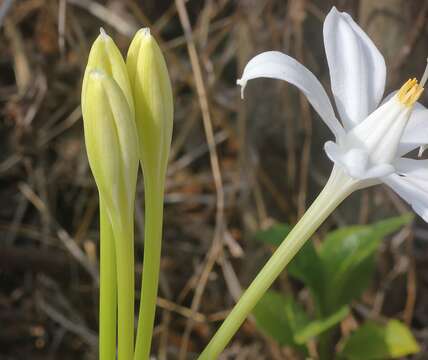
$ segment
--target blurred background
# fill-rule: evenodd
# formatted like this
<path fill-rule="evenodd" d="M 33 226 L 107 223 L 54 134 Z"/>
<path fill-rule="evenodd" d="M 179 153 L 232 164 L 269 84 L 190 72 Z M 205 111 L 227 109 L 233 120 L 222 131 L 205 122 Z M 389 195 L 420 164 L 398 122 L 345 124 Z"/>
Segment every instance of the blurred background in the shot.
<path fill-rule="evenodd" d="M 98 285 L 98 196 L 85 154 L 80 103 L 81 80 L 89 49 L 101 26 L 112 36 L 125 55 L 131 38 L 138 28 L 149 26 L 164 51 L 172 78 L 175 100 L 174 134 L 166 190 L 164 245 L 153 352 L 156 359 L 195 359 L 240 295 L 268 257 L 272 248 L 254 240 L 254 234 L 277 223 L 294 224 L 324 185 L 332 167 L 321 147 L 332 136 L 297 89 L 277 80 L 256 80 L 248 85 L 244 102 L 235 83 L 247 61 L 259 52 L 272 49 L 283 51 L 300 60 L 321 79 L 328 93 L 330 89 L 321 26 L 332 5 L 348 12 L 365 29 L 384 55 L 387 63 L 387 94 L 411 77 L 421 77 L 428 53 L 428 2 L 424 0 L 287 0 L 145 0 L 1 0 L 0 5 L 0 315 L 0 359 L 97 359 Z M 422 351 L 413 359 L 428 359 L 428 226 L 417 216 L 413 222 L 383 240 L 376 255 L 375 275 L 363 295 L 352 303 L 352 310 L 342 323 L 340 332 L 348 331 L 366 319 L 396 318 L 409 326 Z M 313 238 L 317 244 L 327 231 L 350 224 L 369 224 L 410 210 L 390 189 L 380 186 L 353 194 L 326 222 Z M 223 355 L 223 359 L 304 359 L 298 354 L 268 336 L 248 319 Z M 136 210 L 136 285 L 139 290 L 144 222 L 143 188 L 140 180 Z M 307 308 L 304 286 L 283 274 L 274 286 L 278 291 L 294 293 Z M 420 102 L 428 105 L 428 94 L 424 93 Z"/>

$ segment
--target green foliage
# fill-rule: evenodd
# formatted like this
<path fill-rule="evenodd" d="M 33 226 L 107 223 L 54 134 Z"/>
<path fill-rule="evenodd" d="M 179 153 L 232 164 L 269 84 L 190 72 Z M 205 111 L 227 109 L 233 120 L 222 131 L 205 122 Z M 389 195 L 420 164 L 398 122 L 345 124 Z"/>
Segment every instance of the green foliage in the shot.
<path fill-rule="evenodd" d="M 339 229 L 328 234 L 318 252 L 321 260 L 324 279 L 321 308 L 324 313 L 329 313 L 335 310 L 336 308 L 349 303 L 354 299 L 359 297 L 368 285 L 373 274 L 374 266 L 374 256 L 380 244 L 385 237 L 411 221 L 413 217 L 410 215 L 391 218 L 371 225 L 359 226 L 353 226 Z"/>
<path fill-rule="evenodd" d="M 309 321 L 308 317 L 303 308 L 290 296 L 285 297 L 276 291 L 268 291 L 262 298 L 254 309 L 253 314 L 256 320 L 257 325 L 260 330 L 267 335 L 275 339 L 280 345 L 292 345 L 297 346 L 297 342 L 294 339 L 294 333 L 306 326 Z"/>
<path fill-rule="evenodd" d="M 350 335 L 344 342 L 341 357 L 348 360 L 364 360 L 387 359 L 396 358 L 416 353 L 420 351 L 420 349 L 409 329 L 403 324 L 396 320 L 390 320 L 385 326 L 377 324 L 373 322 L 367 322 Z"/>
<path fill-rule="evenodd" d="M 287 268 L 290 276 L 303 282 L 310 290 L 316 305 L 318 307 L 322 300 L 322 296 L 324 292 L 325 281 L 324 280 L 323 265 L 312 241 L 308 241 L 290 263 Z"/>
<path fill-rule="evenodd" d="M 276 340 L 279 344 L 292 346 L 305 352 L 304 345 L 311 339 L 320 336 L 330 336 L 325 332 L 340 323 L 349 313 L 349 305 L 353 299 L 358 298 L 369 284 L 373 274 L 375 253 L 384 238 L 412 220 L 411 214 L 398 217 L 392 218 L 370 225 L 346 227 L 330 232 L 317 250 L 310 240 L 305 245 L 290 263 L 287 269 L 290 276 L 304 283 L 310 291 L 315 305 L 315 318 L 308 315 L 302 307 L 289 295 L 285 297 L 274 291 L 267 292 L 253 311 L 258 329 Z M 386 327 L 368 323 L 360 328 L 345 341 L 341 356 L 347 359 L 379 359 L 410 354 L 418 351 L 418 346 L 408 329 L 397 321 L 390 321 Z M 266 244 L 278 246 L 292 229 L 288 224 L 278 224 L 269 229 L 257 233 L 254 238 Z M 370 345 L 361 345 L 370 342 Z"/>
<path fill-rule="evenodd" d="M 307 323 L 305 327 L 298 329 L 294 336 L 296 343 L 301 344 L 305 344 L 311 339 L 323 333 L 339 323 L 348 315 L 350 310 L 348 306 L 344 306 L 338 309 L 335 313 L 327 317 L 316 320 L 313 320 Z"/>
<path fill-rule="evenodd" d="M 254 235 L 255 239 L 264 243 L 267 245 L 279 246 L 292 229 L 292 226 L 288 224 L 283 224 L 279 223 L 272 226 L 268 229 L 259 231 Z"/>
<path fill-rule="evenodd" d="M 284 296 L 277 292 L 271 290 L 266 293 L 259 302 L 253 311 L 257 326 L 262 332 L 276 340 L 279 344 L 293 346 L 297 348 L 337 324 L 347 316 L 349 312 L 349 308 L 345 306 L 341 308 L 329 317 L 314 320 L 309 317 L 301 306 L 296 302 L 292 296 Z"/>

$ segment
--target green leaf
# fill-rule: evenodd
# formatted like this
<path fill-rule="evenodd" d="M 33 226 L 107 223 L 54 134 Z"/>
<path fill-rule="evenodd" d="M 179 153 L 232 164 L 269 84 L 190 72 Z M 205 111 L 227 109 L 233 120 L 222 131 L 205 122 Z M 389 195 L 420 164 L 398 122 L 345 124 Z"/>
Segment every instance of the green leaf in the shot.
<path fill-rule="evenodd" d="M 287 320 L 292 333 L 294 338 L 294 334 L 298 333 L 302 329 L 306 327 L 311 320 L 309 318 L 307 314 L 300 304 L 296 302 L 292 296 L 286 296 L 285 299 L 285 308 L 284 308 Z"/>
<path fill-rule="evenodd" d="M 374 265 L 374 256 L 379 245 L 385 236 L 397 230 L 403 225 L 409 223 L 413 218 L 410 214 L 398 217 L 392 218 L 371 225 L 363 226 L 353 226 L 336 230 L 328 234 L 321 247 L 319 252 L 319 256 L 323 265 L 325 284 L 323 299 L 321 306 L 324 314 L 330 314 L 343 305 L 349 304 L 352 299 L 360 296 L 363 291 L 368 285 L 373 273 Z"/>
<path fill-rule="evenodd" d="M 286 345 L 294 347 L 302 351 L 305 350 L 304 346 L 310 339 L 319 335 L 337 324 L 349 314 L 349 309 L 346 305 L 327 318 L 316 320 L 311 320 L 301 306 L 296 302 L 292 296 L 284 296 L 275 291 L 268 291 L 258 303 L 253 311 L 257 328 L 266 335 L 274 339 L 282 346 Z"/>
<path fill-rule="evenodd" d="M 276 340 L 280 345 L 293 344 L 293 338 L 284 309 L 286 299 L 279 293 L 272 291 L 268 291 L 260 300 L 253 310 L 253 314 L 256 321 L 256 325 L 262 332 Z"/>
<path fill-rule="evenodd" d="M 420 352 L 420 348 L 409 329 L 403 324 L 396 320 L 390 320 L 385 327 L 372 322 L 368 322 L 359 328 L 348 337 L 345 341 L 341 352 L 341 356 L 349 360 L 374 360 L 396 358 Z"/>
<path fill-rule="evenodd" d="M 323 265 L 315 248 L 313 242 L 309 239 L 306 243 L 293 259 L 288 266 L 287 269 L 290 276 L 301 281 L 309 288 L 316 303 L 318 304 L 323 294 L 324 286 Z"/>
<path fill-rule="evenodd" d="M 294 334 L 297 330 L 306 326 L 309 320 L 303 308 L 290 296 L 285 297 L 275 291 L 268 291 L 261 299 L 254 309 L 253 314 L 256 320 L 256 325 L 262 332 L 276 340 L 281 345 L 288 345 L 298 347 L 294 340 Z"/>
<path fill-rule="evenodd" d="M 294 339 L 297 344 L 305 344 L 311 339 L 321 334 L 335 325 L 339 323 L 349 314 L 349 306 L 344 306 L 328 317 L 310 322 L 306 326 L 302 328 L 295 334 Z"/>
<path fill-rule="evenodd" d="M 268 245 L 272 245 L 278 247 L 289 233 L 293 227 L 287 224 L 278 223 L 265 230 L 261 230 L 256 232 L 254 236 L 256 240 L 260 241 Z"/>
<path fill-rule="evenodd" d="M 323 276 L 322 264 L 312 242 L 308 240 L 306 243 L 293 259 L 287 267 L 288 274 L 293 277 L 303 282 L 311 291 L 314 298 L 318 298 L 322 296 Z M 293 227 L 287 224 L 276 224 L 266 230 L 258 231 L 255 235 L 255 239 L 269 245 L 278 246 L 282 243 Z"/>

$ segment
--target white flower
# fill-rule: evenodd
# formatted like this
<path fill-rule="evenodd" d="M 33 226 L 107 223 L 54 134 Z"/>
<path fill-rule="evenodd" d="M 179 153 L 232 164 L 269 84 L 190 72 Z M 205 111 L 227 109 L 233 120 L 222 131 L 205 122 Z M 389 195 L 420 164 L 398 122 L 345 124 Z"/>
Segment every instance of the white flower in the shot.
<path fill-rule="evenodd" d="M 408 152 L 419 147 L 422 151 L 428 142 L 428 109 L 416 102 L 421 94 L 428 75 L 427 69 L 419 85 L 416 79 L 408 80 L 398 92 L 392 93 L 379 105 L 382 99 L 385 87 L 386 69 L 384 58 L 370 39 L 346 12 L 338 12 L 334 6 L 325 19 L 323 31 L 325 47 L 330 73 L 332 91 L 341 123 L 337 119 L 332 105 L 322 85 L 308 69 L 291 57 L 276 51 L 265 52 L 256 56 L 246 65 L 242 77 L 236 82 L 242 86 L 242 94 L 248 80 L 261 77 L 285 80 L 299 88 L 335 136 L 336 142 L 328 141 L 325 145 L 325 150 L 329 158 L 351 178 L 355 180 L 358 188 L 384 183 L 388 185 L 400 195 L 428 223 L 428 160 L 416 160 L 404 157 Z"/>

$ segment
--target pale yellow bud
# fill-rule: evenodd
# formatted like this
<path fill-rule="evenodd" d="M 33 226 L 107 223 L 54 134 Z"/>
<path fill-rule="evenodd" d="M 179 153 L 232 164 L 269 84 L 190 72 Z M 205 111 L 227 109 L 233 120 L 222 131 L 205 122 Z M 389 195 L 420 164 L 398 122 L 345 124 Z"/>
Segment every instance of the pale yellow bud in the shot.
<path fill-rule="evenodd" d="M 102 70 L 95 69 L 88 72 L 86 79 L 85 104 L 83 111 L 85 142 L 90 166 L 101 195 L 105 200 L 110 211 L 127 211 L 132 214 L 138 166 L 138 144 L 134 119 L 127 101 L 119 85 Z"/>
<path fill-rule="evenodd" d="M 90 51 L 83 81 L 82 90 L 82 108 L 84 108 L 86 96 L 87 78 L 88 73 L 95 69 L 104 71 L 109 76 L 116 82 L 122 91 L 128 103 L 132 116 L 134 116 L 134 103 L 128 75 L 124 60 L 119 50 L 110 36 L 106 34 L 102 27 L 100 30 L 100 34 L 94 42 Z"/>
<path fill-rule="evenodd" d="M 146 180 L 160 181 L 164 180 L 171 142 L 173 122 L 173 99 L 170 79 L 164 57 L 156 41 L 150 33 L 149 29 L 141 29 L 135 36 L 131 43 L 127 57 L 127 67 L 135 104 L 135 117 L 138 131 L 140 159 Z"/>

